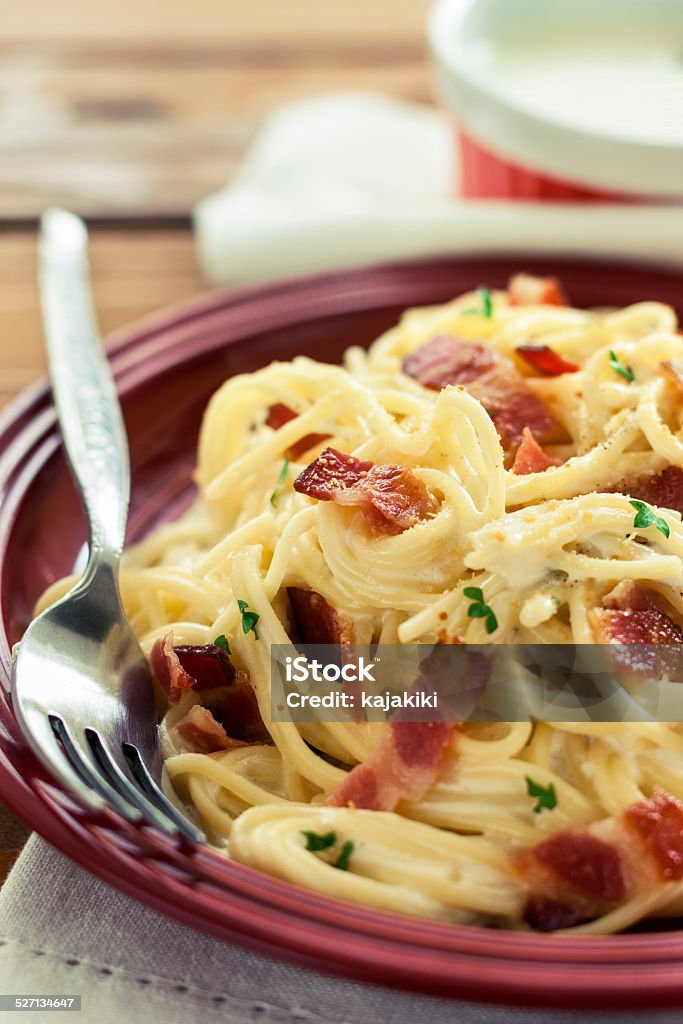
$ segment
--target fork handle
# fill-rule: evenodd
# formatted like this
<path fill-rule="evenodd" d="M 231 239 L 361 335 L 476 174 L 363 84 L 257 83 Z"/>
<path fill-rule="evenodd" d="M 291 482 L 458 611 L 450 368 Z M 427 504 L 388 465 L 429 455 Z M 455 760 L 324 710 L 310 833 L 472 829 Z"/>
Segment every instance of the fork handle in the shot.
<path fill-rule="evenodd" d="M 87 229 L 83 221 L 72 213 L 55 208 L 45 212 L 42 217 L 39 256 L 41 304 L 53 395 L 68 458 L 88 515 L 90 534 L 90 561 L 118 559 L 123 548 L 130 493 L 129 453 L 125 429 L 112 374 L 97 326 L 90 288 Z"/>

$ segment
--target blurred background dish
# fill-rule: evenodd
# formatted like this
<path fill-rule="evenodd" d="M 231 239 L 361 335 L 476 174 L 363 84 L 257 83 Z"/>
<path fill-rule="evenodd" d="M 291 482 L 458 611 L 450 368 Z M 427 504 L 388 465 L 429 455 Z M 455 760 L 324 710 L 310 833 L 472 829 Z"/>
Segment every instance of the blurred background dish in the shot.
<path fill-rule="evenodd" d="M 429 32 L 438 93 L 457 120 L 462 169 L 461 188 L 464 196 L 539 199 L 683 199 L 683 5 L 677 0 L 654 0 L 646 5 L 638 0 L 514 0 L 437 0 L 430 15 Z"/>

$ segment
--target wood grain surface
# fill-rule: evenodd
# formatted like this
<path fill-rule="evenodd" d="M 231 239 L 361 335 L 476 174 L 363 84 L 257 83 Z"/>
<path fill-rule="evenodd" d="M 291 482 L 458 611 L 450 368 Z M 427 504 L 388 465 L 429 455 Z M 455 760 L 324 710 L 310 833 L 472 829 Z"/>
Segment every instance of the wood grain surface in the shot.
<path fill-rule="evenodd" d="M 333 89 L 374 89 L 421 101 L 429 92 L 423 25 L 429 0 L 249 0 L 200 0 L 191 4 L 124 0 L 114 5 L 75 0 L 53 5 L 30 0 L 16 6 L 2 0 L 5 9 L 0 55 L 0 140 L 0 220 L 35 217 L 46 203 L 60 203 L 90 216 L 109 214 L 144 217 L 185 215 L 200 197 L 223 185 L 272 106 Z"/>
<path fill-rule="evenodd" d="M 197 200 L 225 184 L 269 112 L 281 103 L 339 89 L 372 89 L 423 102 L 431 95 L 423 29 L 430 0 L 217 0 L 118 0 L 114 5 L 83 0 L 23 0 L 22 4 L 0 0 L 2 31 L 0 42 L 0 407 L 45 373 L 35 278 L 37 217 L 47 205 L 62 204 L 88 217 L 91 229 L 94 292 L 101 325 L 105 332 L 204 289 L 190 230 L 190 212 Z M 0 805 L 0 879 L 5 875 L 28 832 Z"/>

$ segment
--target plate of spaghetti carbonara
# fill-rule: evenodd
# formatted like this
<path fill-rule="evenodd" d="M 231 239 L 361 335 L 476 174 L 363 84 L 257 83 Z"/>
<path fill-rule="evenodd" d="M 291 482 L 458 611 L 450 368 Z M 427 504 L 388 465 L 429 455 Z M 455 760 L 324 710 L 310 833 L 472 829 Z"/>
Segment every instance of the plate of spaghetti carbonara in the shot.
<path fill-rule="evenodd" d="M 683 913 L 683 723 L 657 720 L 459 721 L 341 716 L 274 714 L 272 652 L 325 644 L 345 655 L 364 645 L 432 645 L 611 645 L 634 675 L 654 672 L 644 652 L 673 652 L 683 643 L 683 340 L 673 306 L 631 288 L 630 303 L 574 299 L 571 269 L 566 278 L 516 271 L 448 292 L 440 281 L 441 301 L 411 303 L 370 339 L 341 331 L 338 362 L 266 347 L 270 358 L 224 369 L 218 361 L 201 385 L 210 396 L 201 419 L 191 493 L 186 485 L 180 515 L 158 505 L 126 553 L 120 582 L 124 606 L 152 667 L 158 697 L 166 792 L 205 832 L 212 870 L 263 878 L 264 892 L 301 892 L 302 906 L 345 906 L 366 920 L 395 918 L 420 934 L 509 933 L 510 941 L 584 942 L 603 949 L 644 925 L 672 936 Z M 42 572 L 38 610 L 60 597 L 74 578 Z M 157 476 L 146 492 L 164 493 Z"/>

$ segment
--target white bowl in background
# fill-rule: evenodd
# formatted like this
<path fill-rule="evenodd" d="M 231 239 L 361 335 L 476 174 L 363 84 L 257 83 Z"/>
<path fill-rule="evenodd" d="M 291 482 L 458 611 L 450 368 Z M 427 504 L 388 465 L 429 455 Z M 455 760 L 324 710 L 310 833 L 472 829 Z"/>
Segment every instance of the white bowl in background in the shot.
<path fill-rule="evenodd" d="M 435 66 L 437 92 L 457 120 L 463 166 L 462 190 L 466 195 L 553 198 L 586 198 L 683 199 L 683 0 L 437 0 L 430 13 L 428 33 Z"/>

